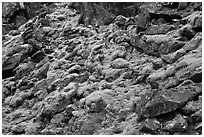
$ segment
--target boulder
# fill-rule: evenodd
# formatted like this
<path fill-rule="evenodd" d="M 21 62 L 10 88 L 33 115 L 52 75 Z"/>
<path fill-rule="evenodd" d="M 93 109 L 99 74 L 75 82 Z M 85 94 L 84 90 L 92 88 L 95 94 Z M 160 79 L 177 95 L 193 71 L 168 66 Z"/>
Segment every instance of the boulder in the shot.
<path fill-rule="evenodd" d="M 109 104 L 111 100 L 112 99 L 114 94 L 115 94 L 114 91 L 113 91 L 109 89 L 107 89 L 100 91 L 96 91 L 92 93 L 85 98 L 85 104 L 88 108 L 89 112 L 99 112 L 104 111 L 105 108 L 107 104 Z"/>
<path fill-rule="evenodd" d="M 145 121 L 141 122 L 140 127 L 140 131 L 144 133 L 151 134 L 156 135 L 154 134 L 159 134 L 159 133 L 161 129 L 161 125 L 159 121 L 155 119 L 146 119 Z"/>
<path fill-rule="evenodd" d="M 195 35 L 196 34 L 194 30 L 193 30 L 191 25 L 189 24 L 187 24 L 185 25 L 179 29 L 181 36 L 183 36 L 189 39 L 193 38 Z"/>
<path fill-rule="evenodd" d="M 149 118 L 149 117 L 153 117 L 172 112 L 181 108 L 185 105 L 185 103 L 193 99 L 199 94 L 195 87 L 184 85 L 186 86 L 179 86 L 175 88 L 158 91 L 151 100 L 147 103 L 142 111 L 141 116 Z"/>
<path fill-rule="evenodd" d="M 130 43 L 135 47 L 142 49 L 146 54 L 154 55 L 155 56 L 159 56 L 163 54 L 167 54 L 173 52 L 174 52 L 179 49 L 183 47 L 185 43 L 177 40 L 172 36 L 168 35 L 164 35 L 160 34 L 162 35 L 144 35 L 140 38 L 139 36 L 135 36 L 131 37 Z"/>
<path fill-rule="evenodd" d="M 129 62 L 128 61 L 121 58 L 119 58 L 115 59 L 111 64 L 111 68 L 112 67 L 116 69 L 127 68 L 129 66 Z"/>
<path fill-rule="evenodd" d="M 172 25 L 164 24 L 160 25 L 153 25 L 147 28 L 147 30 L 145 32 L 146 35 L 152 35 L 165 34 L 170 31 L 176 28 Z"/>
<path fill-rule="evenodd" d="M 202 97 L 200 96 L 198 101 L 189 101 L 182 109 L 181 107 L 181 112 L 187 115 L 191 115 L 195 113 L 197 111 L 201 110 L 202 108 L 201 109 L 202 105 Z"/>
<path fill-rule="evenodd" d="M 181 116 L 183 115 L 177 114 L 174 119 L 169 121 L 165 123 L 163 128 L 161 128 L 165 131 L 167 131 L 171 134 L 175 133 L 176 132 L 182 132 L 186 130 L 187 130 L 188 126 L 187 120 L 183 117 Z"/>

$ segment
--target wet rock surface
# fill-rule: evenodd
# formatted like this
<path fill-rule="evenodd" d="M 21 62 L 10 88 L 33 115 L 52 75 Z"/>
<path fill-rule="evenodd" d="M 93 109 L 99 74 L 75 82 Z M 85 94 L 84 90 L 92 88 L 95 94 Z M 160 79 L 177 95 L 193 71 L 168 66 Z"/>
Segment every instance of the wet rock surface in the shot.
<path fill-rule="evenodd" d="M 21 2 L 3 2 L 2 15 L 2 133 L 10 135 L 130 135 L 195 135 L 202 134 L 202 3 L 196 2 L 151 2 L 145 3 L 141 2 L 133 3 L 84 3 L 54 2 L 50 3 L 42 2 L 37 3 Z"/>

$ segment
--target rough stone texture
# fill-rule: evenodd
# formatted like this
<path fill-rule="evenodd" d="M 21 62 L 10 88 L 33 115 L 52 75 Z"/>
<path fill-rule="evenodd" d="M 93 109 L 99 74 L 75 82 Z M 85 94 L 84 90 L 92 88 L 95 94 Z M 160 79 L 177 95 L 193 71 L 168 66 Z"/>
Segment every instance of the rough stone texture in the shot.
<path fill-rule="evenodd" d="M 172 25 L 163 24 L 161 25 L 153 25 L 147 28 L 146 32 L 144 33 L 148 35 L 165 34 L 170 31 L 176 28 Z"/>
<path fill-rule="evenodd" d="M 131 44 L 135 47 L 137 47 L 141 49 L 146 53 L 152 55 L 158 56 L 160 55 L 169 53 L 174 52 L 179 49 L 183 47 L 184 45 L 184 43 L 175 39 L 174 37 L 166 35 L 143 35 L 141 38 L 141 39 L 137 36 L 131 38 Z"/>
<path fill-rule="evenodd" d="M 187 130 L 188 126 L 188 124 L 186 120 L 187 119 L 185 119 L 179 114 L 178 113 L 172 121 L 168 121 L 163 128 L 163 130 L 171 132 L 169 133 L 172 134 L 176 132 L 182 132 L 186 130 Z"/>
<path fill-rule="evenodd" d="M 184 104 L 190 100 L 192 100 L 196 95 L 200 93 L 200 92 L 195 89 L 197 87 L 185 86 L 180 86 L 173 89 L 164 90 L 157 93 L 153 97 L 151 101 L 146 104 L 144 109 L 141 113 L 141 116 L 144 117 L 153 117 L 171 112 L 176 110 L 184 106 Z"/>
<path fill-rule="evenodd" d="M 202 3 L 196 2 L 189 2 L 185 3 L 177 2 L 165 3 L 161 2 L 109 3 L 82 3 L 56 2 L 49 3 L 43 2 L 37 3 L 17 2 L 12 3 L 4 3 L 8 7 L 3 7 L 2 58 L 2 133 L 6 135 L 130 135 L 160 134 L 165 135 L 193 135 L 202 134 L 202 38 Z"/>

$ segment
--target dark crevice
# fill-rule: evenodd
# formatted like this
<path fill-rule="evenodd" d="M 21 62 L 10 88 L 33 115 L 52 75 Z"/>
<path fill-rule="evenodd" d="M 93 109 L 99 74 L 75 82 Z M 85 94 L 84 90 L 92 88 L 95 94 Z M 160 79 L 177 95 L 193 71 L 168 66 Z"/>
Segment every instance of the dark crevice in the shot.
<path fill-rule="evenodd" d="M 17 74 L 12 70 L 14 69 L 9 69 L 5 70 L 2 70 L 2 79 L 3 79 L 15 76 Z"/>
<path fill-rule="evenodd" d="M 201 83 L 202 81 L 202 72 L 201 72 L 199 73 L 198 73 L 192 76 L 190 79 L 191 80 L 195 83 Z"/>

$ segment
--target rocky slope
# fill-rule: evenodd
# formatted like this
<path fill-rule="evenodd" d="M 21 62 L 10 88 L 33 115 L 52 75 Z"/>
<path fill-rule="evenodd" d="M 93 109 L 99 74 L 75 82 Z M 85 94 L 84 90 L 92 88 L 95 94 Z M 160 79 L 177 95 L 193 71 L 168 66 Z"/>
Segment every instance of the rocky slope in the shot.
<path fill-rule="evenodd" d="M 160 134 L 166 135 L 171 134 L 177 135 L 184 134 L 202 134 L 202 12 L 202 3 L 191 3 L 184 2 L 180 3 L 139 3 L 137 12 L 132 13 L 137 15 L 129 17 L 123 14 L 112 12 L 115 16 L 114 20 L 107 25 L 97 24 L 97 20 L 101 21 L 99 16 L 96 20 L 92 19 L 91 25 L 87 25 L 79 24 L 80 15 L 76 8 L 73 8 L 70 3 L 3 3 L 2 50 L 2 106 L 2 129 L 3 134 L 19 135 L 20 134 L 46 134 L 81 135 L 92 134 L 99 135 Z M 110 5 L 106 10 L 111 12 Z"/>

